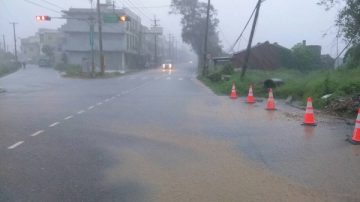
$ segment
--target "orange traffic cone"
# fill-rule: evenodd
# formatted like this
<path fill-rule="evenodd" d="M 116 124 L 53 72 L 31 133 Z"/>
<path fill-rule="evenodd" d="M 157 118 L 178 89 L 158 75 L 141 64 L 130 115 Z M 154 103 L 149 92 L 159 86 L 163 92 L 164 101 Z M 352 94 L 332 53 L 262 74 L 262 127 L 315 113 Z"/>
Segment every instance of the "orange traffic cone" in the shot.
<path fill-rule="evenodd" d="M 237 97 L 236 89 L 234 81 L 232 87 L 232 88 L 230 96 L 231 99 L 236 99 Z"/>
<path fill-rule="evenodd" d="M 356 145 L 360 144 L 360 109 L 359 107 L 358 115 L 356 121 L 355 127 L 352 138 L 350 141 L 352 144 L 358 144 Z"/>
<path fill-rule="evenodd" d="M 316 126 L 314 114 L 312 103 L 312 98 L 310 97 L 309 96 L 307 100 L 307 104 L 306 111 L 304 117 L 304 121 L 303 125 Z"/>
<path fill-rule="evenodd" d="M 254 99 L 252 86 L 250 86 L 249 89 L 249 91 L 247 99 L 247 103 L 255 103 L 255 100 Z"/>
<path fill-rule="evenodd" d="M 269 97 L 268 97 L 266 109 L 269 110 L 276 110 L 274 97 L 273 96 L 273 92 L 271 87 L 269 90 Z"/>

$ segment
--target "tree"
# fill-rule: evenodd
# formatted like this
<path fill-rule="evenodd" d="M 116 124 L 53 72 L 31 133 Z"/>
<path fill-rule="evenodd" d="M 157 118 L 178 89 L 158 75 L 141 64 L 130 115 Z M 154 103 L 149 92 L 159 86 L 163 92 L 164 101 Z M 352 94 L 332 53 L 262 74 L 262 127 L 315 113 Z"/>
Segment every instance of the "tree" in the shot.
<path fill-rule="evenodd" d="M 48 45 L 45 45 L 42 47 L 42 51 L 47 57 L 52 58 L 54 55 L 54 48 Z"/>
<path fill-rule="evenodd" d="M 320 57 L 319 57 L 311 51 L 312 50 L 302 43 L 297 43 L 292 49 L 293 53 L 292 53 L 294 61 L 294 64 L 296 68 L 302 71 L 312 70 L 320 67 Z"/>
<path fill-rule="evenodd" d="M 177 14 L 182 15 L 181 23 L 182 25 L 182 38 L 184 42 L 190 45 L 198 57 L 199 58 L 198 62 L 202 61 L 202 57 L 204 52 L 204 39 L 206 22 L 207 10 L 207 3 L 203 2 L 199 2 L 199 0 L 172 0 L 171 5 L 172 10 L 169 12 L 172 14 Z M 210 7 L 208 42 L 208 53 L 212 55 L 218 55 L 222 53 L 222 49 L 216 28 L 217 28 L 219 21 L 216 17 L 216 11 L 212 5 Z"/>
<path fill-rule="evenodd" d="M 335 23 L 339 28 L 341 32 L 340 33 L 345 39 L 352 47 L 346 55 L 350 60 L 350 57 L 352 61 L 346 61 L 350 64 L 355 65 L 360 65 L 360 59 L 358 54 L 359 50 L 355 51 L 354 49 L 360 49 L 360 0 L 320 0 L 319 5 L 324 5 L 327 10 L 332 8 L 336 4 L 343 4 L 344 6 L 340 9 Z"/>

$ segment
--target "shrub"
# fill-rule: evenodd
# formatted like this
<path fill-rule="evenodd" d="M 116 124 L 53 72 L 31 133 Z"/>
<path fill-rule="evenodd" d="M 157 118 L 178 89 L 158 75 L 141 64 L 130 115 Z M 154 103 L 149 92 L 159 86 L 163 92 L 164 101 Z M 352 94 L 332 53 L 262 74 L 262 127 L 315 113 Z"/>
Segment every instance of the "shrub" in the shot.
<path fill-rule="evenodd" d="M 232 64 L 229 63 L 225 65 L 222 70 L 221 73 L 227 75 L 232 75 L 234 73 L 234 69 L 232 65 Z"/>
<path fill-rule="evenodd" d="M 206 77 L 209 79 L 211 80 L 209 81 L 216 82 L 217 82 L 221 80 L 221 78 L 222 74 L 219 72 L 215 72 L 210 74 Z"/>

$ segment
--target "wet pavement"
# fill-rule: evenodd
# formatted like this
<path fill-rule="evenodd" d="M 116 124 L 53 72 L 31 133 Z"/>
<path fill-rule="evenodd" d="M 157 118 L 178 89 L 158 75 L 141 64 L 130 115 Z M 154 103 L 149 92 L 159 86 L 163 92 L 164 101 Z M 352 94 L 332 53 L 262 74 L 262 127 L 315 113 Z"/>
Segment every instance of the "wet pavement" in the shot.
<path fill-rule="evenodd" d="M 193 67 L 183 64 L 172 73 L 150 70 L 117 78 L 91 80 L 62 78 L 52 69 L 41 69 L 34 66 L 0 79 L 0 85 L 6 89 L 7 93 L 0 94 L 0 201 L 360 201 L 360 147 L 351 145 L 345 141 L 347 135 L 352 134 L 353 127 L 338 119 L 317 114 L 318 127 L 301 127 L 303 111 L 285 105 L 282 101 L 277 102 L 279 110 L 272 112 L 264 110 L 265 102 L 260 102 L 250 105 L 244 103 L 244 97 L 234 101 L 224 96 L 216 96 L 196 80 Z"/>

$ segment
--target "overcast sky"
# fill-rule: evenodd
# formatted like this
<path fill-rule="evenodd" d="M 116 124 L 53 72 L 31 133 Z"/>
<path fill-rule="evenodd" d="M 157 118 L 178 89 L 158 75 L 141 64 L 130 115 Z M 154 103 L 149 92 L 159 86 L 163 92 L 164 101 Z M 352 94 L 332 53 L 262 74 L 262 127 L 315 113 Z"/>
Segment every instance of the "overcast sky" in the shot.
<path fill-rule="evenodd" d="M 336 56 L 336 38 L 337 28 L 333 26 L 337 11 L 336 8 L 326 12 L 323 7 L 316 5 L 317 0 L 266 0 L 262 5 L 259 18 L 259 22 L 254 40 L 254 44 L 266 41 L 277 42 L 281 45 L 290 48 L 295 44 L 306 39 L 308 44 L 317 44 L 323 47 L 323 54 L 327 53 Z M 13 37 L 12 26 L 8 22 L 17 22 L 16 30 L 18 38 L 23 38 L 32 35 L 40 28 L 57 28 L 66 22 L 64 20 L 54 19 L 49 22 L 36 22 L 35 15 L 41 15 L 60 16 L 59 12 L 63 9 L 85 7 L 90 7 L 90 0 L 0 0 L 0 35 L 5 34 L 6 40 L 9 45 L 10 50 L 13 50 Z M 220 21 L 219 30 L 220 37 L 225 50 L 228 50 L 242 30 L 256 4 L 256 0 L 211 0 L 218 12 L 218 17 Z M 116 0 L 115 3 L 118 7 L 142 7 L 141 9 L 137 8 L 132 8 L 142 19 L 143 24 L 149 26 L 152 24 L 151 19 L 155 14 L 160 20 L 160 25 L 163 26 L 166 34 L 170 32 L 180 39 L 181 29 L 178 16 L 168 14 L 169 10 L 170 0 Z M 236 50 L 245 49 L 249 34 L 249 30 L 245 34 Z M 344 47 L 344 43 L 340 40 L 340 51 Z M 38 5 L 41 5 L 48 8 L 43 8 Z"/>

